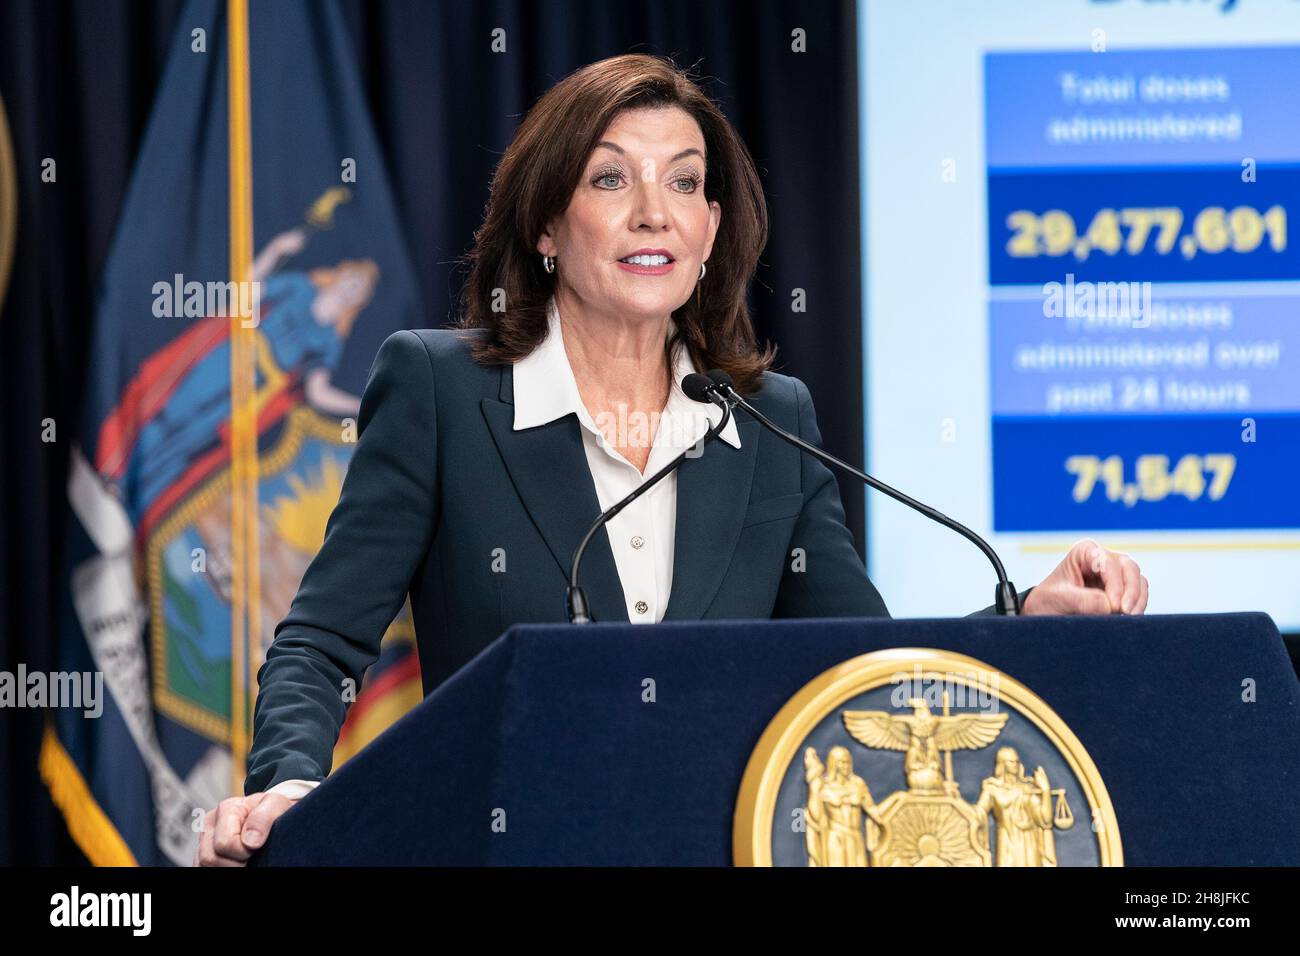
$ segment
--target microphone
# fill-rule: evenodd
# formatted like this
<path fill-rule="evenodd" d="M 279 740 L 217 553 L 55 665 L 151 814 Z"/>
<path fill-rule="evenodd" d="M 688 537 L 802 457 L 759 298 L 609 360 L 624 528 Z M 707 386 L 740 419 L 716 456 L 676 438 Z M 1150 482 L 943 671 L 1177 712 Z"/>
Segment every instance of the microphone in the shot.
<path fill-rule="evenodd" d="M 1006 616 L 1019 616 L 1020 608 L 1018 593 L 1008 578 L 1001 560 L 991 546 L 981 537 L 970 529 L 933 508 L 914 499 L 776 425 L 751 405 L 735 391 L 731 377 L 723 370 L 713 370 L 707 374 L 716 387 L 709 390 L 709 398 L 717 404 L 725 403 L 743 409 L 763 426 L 780 438 L 834 468 L 856 477 L 871 487 L 891 497 L 966 538 L 977 546 L 991 562 L 998 578 L 995 594 L 995 604 L 998 614 Z"/>
<path fill-rule="evenodd" d="M 704 445 L 716 438 L 731 419 L 731 405 L 721 398 L 718 388 L 710 378 L 700 373 L 691 373 L 682 379 L 681 386 L 684 393 L 694 401 L 705 403 L 712 401 L 724 410 L 719 422 L 705 433 L 697 443 L 684 451 L 621 500 L 603 512 L 592 525 L 577 547 L 572 558 L 566 595 L 566 605 L 569 621 L 573 624 L 587 624 L 593 621 L 585 593 L 579 585 L 579 568 L 584 553 L 596 533 L 625 508 L 673 471 L 695 450 L 702 452 Z M 717 395 L 718 399 L 713 399 L 709 395 Z"/>

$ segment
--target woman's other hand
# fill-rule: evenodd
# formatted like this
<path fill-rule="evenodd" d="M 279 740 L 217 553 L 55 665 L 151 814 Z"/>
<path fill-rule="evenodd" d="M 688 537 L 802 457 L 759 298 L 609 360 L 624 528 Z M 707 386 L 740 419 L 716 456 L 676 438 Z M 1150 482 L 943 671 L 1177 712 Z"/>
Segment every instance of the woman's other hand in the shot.
<path fill-rule="evenodd" d="M 1135 561 L 1127 554 L 1107 549 L 1091 539 L 1083 539 L 1075 544 L 1060 563 L 1026 598 L 1023 610 L 1024 615 L 1066 615 L 1143 614 L 1148 602 L 1148 582 Z"/>
<path fill-rule="evenodd" d="M 274 822 L 287 810 L 297 802 L 279 793 L 264 792 L 242 797 L 228 798 L 206 814 L 203 831 L 195 860 L 196 866 L 227 867 L 245 866 L 251 855 L 263 845 Z"/>

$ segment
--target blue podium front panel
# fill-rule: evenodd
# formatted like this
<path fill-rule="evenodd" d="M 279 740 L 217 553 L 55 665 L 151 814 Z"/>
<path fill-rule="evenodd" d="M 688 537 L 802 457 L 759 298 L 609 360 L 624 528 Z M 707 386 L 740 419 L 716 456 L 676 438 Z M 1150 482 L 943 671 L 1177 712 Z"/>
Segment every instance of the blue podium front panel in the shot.
<path fill-rule="evenodd" d="M 279 821 L 258 863 L 290 865 L 437 864 L 496 865 L 728 865 L 732 860 L 732 823 L 741 779 L 756 743 L 781 707 L 815 677 L 852 657 L 887 648 L 931 648 L 967 655 L 1021 683 L 1052 707 L 1092 757 L 1115 809 L 1126 865 L 1299 865 L 1300 688 L 1276 629 L 1265 614 L 1194 616 L 909 620 L 848 619 L 515 627 Z M 1087 851 L 1061 841 L 1061 865 L 1093 863 Z M 1031 735 L 1019 729 L 1027 772 L 1039 761 Z"/>

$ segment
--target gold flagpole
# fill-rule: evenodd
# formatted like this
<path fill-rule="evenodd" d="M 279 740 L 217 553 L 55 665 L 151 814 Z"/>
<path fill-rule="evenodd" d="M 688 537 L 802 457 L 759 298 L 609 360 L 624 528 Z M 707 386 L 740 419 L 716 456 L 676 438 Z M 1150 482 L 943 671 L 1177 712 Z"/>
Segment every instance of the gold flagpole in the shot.
<path fill-rule="evenodd" d="M 258 478 L 255 365 L 257 329 L 245 324 L 240 307 L 230 317 L 231 355 L 231 483 L 232 561 L 231 656 L 231 729 L 232 793 L 241 796 L 251 729 L 251 651 L 260 641 L 260 587 L 258 535 Z M 252 277 L 253 228 L 248 0 L 228 0 L 228 64 L 230 271 L 236 289 L 244 290 Z M 259 298 L 239 293 L 238 303 L 257 302 Z"/>

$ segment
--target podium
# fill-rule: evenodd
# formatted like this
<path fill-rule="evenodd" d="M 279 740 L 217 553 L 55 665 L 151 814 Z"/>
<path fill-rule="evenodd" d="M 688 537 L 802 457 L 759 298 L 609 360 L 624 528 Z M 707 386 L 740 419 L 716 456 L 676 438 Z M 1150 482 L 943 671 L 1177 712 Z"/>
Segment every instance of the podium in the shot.
<path fill-rule="evenodd" d="M 1028 687 L 1051 707 L 1083 744 L 1105 783 L 1122 836 L 1124 864 L 1129 866 L 1300 865 L 1300 687 L 1277 629 L 1266 614 L 917 620 L 857 619 L 514 626 L 279 820 L 254 865 L 731 865 L 733 812 L 748 760 L 774 715 L 810 680 L 852 657 L 887 648 L 934 648 L 972 657 Z"/>

